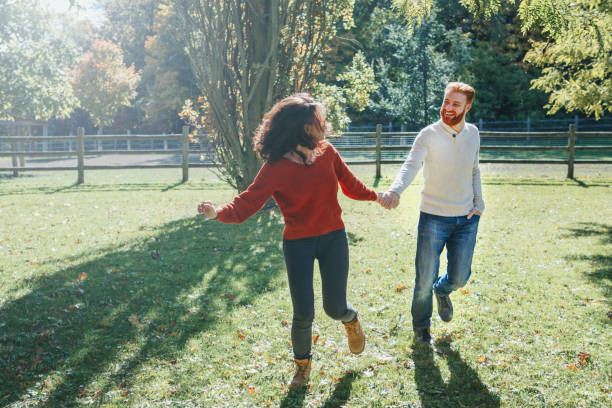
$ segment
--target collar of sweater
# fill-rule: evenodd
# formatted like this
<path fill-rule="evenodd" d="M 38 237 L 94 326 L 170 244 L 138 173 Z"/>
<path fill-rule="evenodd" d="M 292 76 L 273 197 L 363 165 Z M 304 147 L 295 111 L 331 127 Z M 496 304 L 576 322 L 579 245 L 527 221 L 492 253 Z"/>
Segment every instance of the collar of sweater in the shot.
<path fill-rule="evenodd" d="M 462 122 L 462 127 L 460 131 L 457 131 L 451 127 L 446 124 L 440 119 L 437 123 L 442 130 L 443 130 L 450 135 L 459 135 L 466 130 L 465 122 Z"/>

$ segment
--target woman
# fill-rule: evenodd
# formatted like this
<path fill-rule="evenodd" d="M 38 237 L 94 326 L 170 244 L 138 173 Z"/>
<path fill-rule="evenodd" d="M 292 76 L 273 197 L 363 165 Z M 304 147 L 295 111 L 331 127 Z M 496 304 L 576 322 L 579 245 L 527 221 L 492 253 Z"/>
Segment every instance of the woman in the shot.
<path fill-rule="evenodd" d="M 337 197 L 339 182 L 344 194 L 353 199 L 380 202 L 378 194 L 364 185 L 349 169 L 333 146 L 324 140 L 330 128 L 324 106 L 305 93 L 298 93 L 281 100 L 265 115 L 255 134 L 255 150 L 265 163 L 249 188 L 226 205 L 215 208 L 210 201 L 203 201 L 197 209 L 209 219 L 215 219 L 225 223 L 241 223 L 259 210 L 271 196 L 275 199 L 284 217 L 283 248 L 293 306 L 293 317 L 291 333 L 296 369 L 290 387 L 304 385 L 309 379 L 312 359 L 311 346 L 314 309 L 313 274 L 314 260 L 318 260 L 321 275 L 324 311 L 333 319 L 342 321 L 345 327 L 351 352 L 359 355 L 365 348 L 365 338 L 357 312 L 346 298 L 347 281 L 349 268 L 348 242 Z"/>

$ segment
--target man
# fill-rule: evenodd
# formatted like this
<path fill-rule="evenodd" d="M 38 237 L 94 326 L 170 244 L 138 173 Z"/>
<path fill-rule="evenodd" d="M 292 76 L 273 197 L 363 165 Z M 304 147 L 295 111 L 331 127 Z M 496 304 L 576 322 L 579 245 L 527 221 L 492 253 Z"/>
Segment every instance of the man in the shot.
<path fill-rule="evenodd" d="M 479 162 L 479 152 L 480 142 L 478 128 L 465 122 L 465 114 L 470 110 L 475 93 L 471 86 L 458 82 L 452 82 L 447 85 L 440 111 L 441 120 L 423 129 L 416 138 L 409 154 L 391 187 L 382 197 L 383 204 L 389 209 L 397 206 L 401 194 L 414 179 L 423 165 L 424 183 L 421 198 L 415 265 L 416 269 L 415 284 L 411 310 L 415 341 L 431 343 L 430 324 L 432 312 L 432 289 L 436 297 L 439 316 L 445 323 L 452 319 L 453 309 L 450 297 L 451 292 L 465 285 L 469 279 L 479 220 L 485 206 L 482 196 Z M 446 245 L 448 264 L 446 275 L 439 277 L 440 254 Z"/>

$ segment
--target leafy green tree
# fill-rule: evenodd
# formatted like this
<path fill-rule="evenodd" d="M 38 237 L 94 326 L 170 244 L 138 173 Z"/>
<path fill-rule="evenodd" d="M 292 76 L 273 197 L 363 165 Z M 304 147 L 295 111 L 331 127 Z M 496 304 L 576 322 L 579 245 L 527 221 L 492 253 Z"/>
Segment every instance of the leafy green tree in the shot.
<path fill-rule="evenodd" d="M 67 117 L 77 102 L 70 84 L 69 69 L 78 55 L 78 49 L 66 29 L 68 25 L 57 16 L 39 7 L 37 2 L 29 0 L 18 2 L 0 2 L 0 119 L 19 118 L 28 118 L 44 120 L 54 117 Z"/>
<path fill-rule="evenodd" d="M 373 97 L 371 108 L 379 120 L 388 120 L 425 125 L 437 118 L 442 93 L 445 85 L 449 80 L 458 78 L 462 67 L 469 59 L 469 40 L 463 36 L 460 29 L 448 30 L 435 20 L 435 13 L 430 14 L 418 24 L 405 21 L 402 16 L 390 9 L 376 9 L 372 19 L 373 28 L 370 42 L 377 47 L 370 47 L 372 56 L 376 62 L 376 73 L 380 86 Z"/>
<path fill-rule="evenodd" d="M 136 70 L 142 70 L 146 63 L 146 49 L 145 44 L 149 36 L 154 35 L 153 29 L 157 7 L 165 1 L 161 0 L 105 0 L 103 4 L 103 8 L 106 21 L 101 30 L 103 37 L 120 46 L 123 51 L 124 60 L 127 65 L 134 65 Z"/>
<path fill-rule="evenodd" d="M 197 85 L 187 56 L 184 47 L 184 40 L 179 30 L 179 18 L 173 5 L 170 1 L 159 4 L 156 10 L 152 28 L 152 35 L 148 36 L 144 45 L 146 52 L 141 79 L 139 105 L 145 113 L 145 124 L 141 127 L 152 129 L 179 129 L 183 123 L 182 119 L 178 116 L 186 99 L 195 99 L 201 92 Z"/>
<path fill-rule="evenodd" d="M 546 0 L 536 0 L 531 2 L 523 1 L 519 8 L 519 13 L 524 24 L 523 28 L 525 32 L 537 27 L 547 36 L 546 41 L 533 41 L 533 46 L 524 60 L 542 68 L 542 75 L 532 82 L 533 87 L 550 94 L 549 100 L 546 106 L 551 114 L 561 109 L 568 111 L 581 111 L 588 115 L 593 115 L 597 118 L 612 111 L 612 4 L 607 0 Z"/>
<path fill-rule="evenodd" d="M 100 128 L 110 125 L 121 106 L 129 106 L 131 101 L 136 95 L 135 89 L 139 79 L 139 75 L 132 66 L 126 67 L 123 62 L 122 50 L 118 46 L 107 40 L 97 40 L 92 43 L 90 50 L 82 55 L 77 68 L 74 72 L 73 86 L 81 107 L 89 112 L 95 125 Z"/>
<path fill-rule="evenodd" d="M 253 149 L 252 136 L 263 115 L 276 100 L 298 90 L 313 90 L 318 75 L 321 71 L 321 60 L 327 44 L 335 36 L 338 26 L 352 24 L 353 0 L 338 0 L 330 3 L 317 0 L 237 0 L 229 2 L 224 0 L 178 0 L 175 5 L 182 19 L 182 31 L 187 41 L 187 47 L 191 65 L 203 94 L 203 108 L 186 109 L 186 115 L 192 118 L 194 124 L 201 125 L 198 114 L 203 112 L 208 119 L 208 125 L 214 132 L 218 156 L 222 165 L 221 174 L 229 183 L 240 191 L 244 190 L 253 180 L 260 166 Z"/>
<path fill-rule="evenodd" d="M 367 62 L 364 54 L 360 51 L 354 55 L 352 63 L 341 73 L 336 78 L 339 85 L 319 82 L 314 89 L 314 93 L 318 99 L 324 103 L 327 107 L 328 119 L 332 124 L 333 128 L 338 131 L 344 131 L 348 126 L 350 119 L 347 113 L 347 108 L 351 108 L 358 112 L 364 111 L 370 102 L 370 95 L 377 89 L 378 85 L 375 80 L 374 70 Z"/>
<path fill-rule="evenodd" d="M 542 75 L 532 81 L 532 87 L 550 93 L 549 102 L 546 107 L 551 114 L 563 109 L 568 112 L 579 111 L 597 118 L 606 112 L 611 112 L 612 88 L 611 70 L 612 64 L 612 9 L 608 0 L 521 0 L 515 4 L 521 21 L 523 33 L 535 32 L 544 39 L 532 42 L 532 47 L 525 57 L 525 61 L 541 68 Z M 428 14 L 427 10 L 437 0 L 393 0 L 395 6 L 410 18 L 420 21 Z M 513 3 L 473 0 L 463 0 L 462 3 L 472 14 L 489 18 L 501 12 L 504 7 Z M 414 8 L 417 1 L 422 6 Z"/>

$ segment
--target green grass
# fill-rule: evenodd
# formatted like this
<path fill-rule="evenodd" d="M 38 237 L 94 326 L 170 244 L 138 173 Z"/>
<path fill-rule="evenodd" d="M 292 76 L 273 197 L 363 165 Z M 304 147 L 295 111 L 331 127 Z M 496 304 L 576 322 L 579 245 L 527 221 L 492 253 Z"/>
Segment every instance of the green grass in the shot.
<path fill-rule="evenodd" d="M 452 295 L 456 315 L 450 324 L 433 317 L 432 332 L 440 344 L 434 349 L 413 346 L 410 312 L 420 179 L 403 194 L 400 208 L 388 212 L 377 205 L 340 198 L 351 246 L 350 300 L 361 313 L 368 341 L 364 355 L 350 356 L 342 326 L 325 315 L 320 304 L 320 278 L 316 276 L 315 358 L 310 388 L 289 393 L 284 386 L 292 374 L 290 335 L 291 307 L 281 248 L 282 219 L 277 212 L 264 212 L 241 225 L 225 225 L 195 217 L 196 203 L 206 198 L 218 203 L 228 201 L 234 193 L 207 170 L 191 170 L 191 182 L 180 184 L 180 170 L 87 171 L 85 185 L 75 186 L 76 173 L 28 173 L 17 178 L 0 175 L 0 407 L 68 407 L 72 406 L 135 407 L 251 407 L 270 406 L 293 407 L 599 407 L 612 405 L 612 169 L 577 168 L 578 181 L 563 179 L 564 168 L 551 175 L 532 170 L 519 175 L 483 165 L 486 211 L 481 221 L 471 280 L 463 291 Z M 383 167 L 383 179 L 375 183 L 372 166 L 354 166 L 355 171 L 369 184 L 384 191 L 399 166 Z"/>

